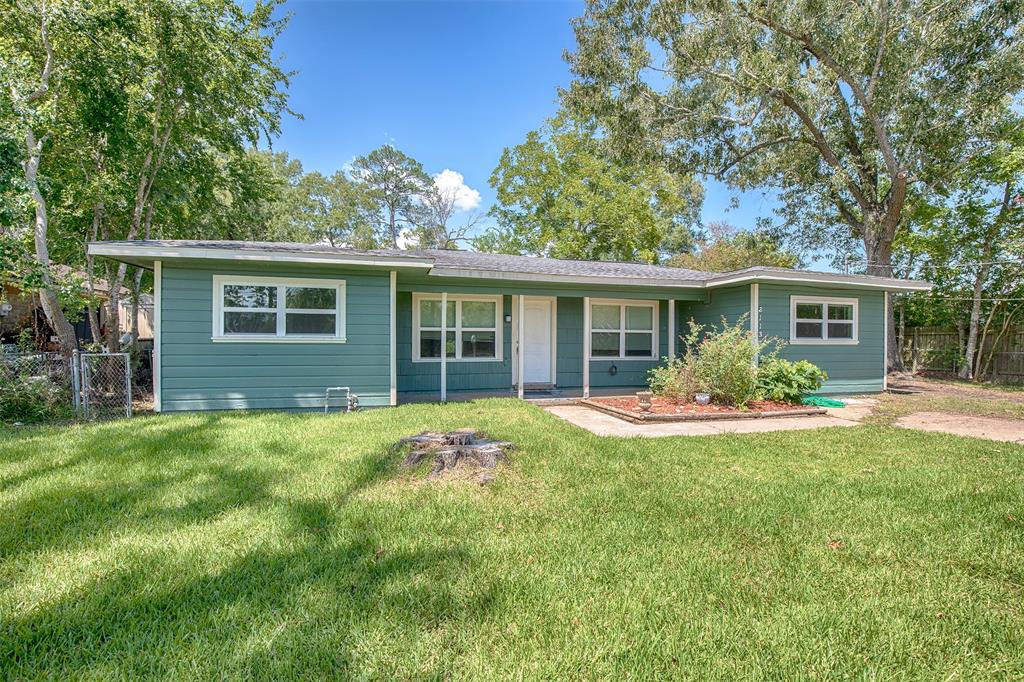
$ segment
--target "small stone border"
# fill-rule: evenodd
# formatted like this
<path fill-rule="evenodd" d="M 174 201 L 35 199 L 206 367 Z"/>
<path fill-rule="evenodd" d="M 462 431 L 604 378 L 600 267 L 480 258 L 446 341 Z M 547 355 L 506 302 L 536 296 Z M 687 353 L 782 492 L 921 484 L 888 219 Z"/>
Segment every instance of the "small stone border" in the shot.
<path fill-rule="evenodd" d="M 665 415 L 661 414 L 646 414 L 624 410 L 587 399 L 583 399 L 578 403 L 635 424 L 675 422 L 706 421 L 736 419 L 751 419 L 804 416 L 811 416 L 827 414 L 827 409 L 819 407 L 806 407 L 787 410 L 761 411 L 746 411 L 731 413 L 700 413 Z"/>

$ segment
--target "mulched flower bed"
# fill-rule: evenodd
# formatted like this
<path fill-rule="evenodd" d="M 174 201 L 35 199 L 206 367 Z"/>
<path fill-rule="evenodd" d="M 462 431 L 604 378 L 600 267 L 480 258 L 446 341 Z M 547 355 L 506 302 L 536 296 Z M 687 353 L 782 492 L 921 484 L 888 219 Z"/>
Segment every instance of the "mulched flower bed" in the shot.
<path fill-rule="evenodd" d="M 750 401 L 744 411 L 734 407 L 713 404 L 704 406 L 693 403 L 683 403 L 666 398 L 654 396 L 649 412 L 641 412 L 637 397 L 623 397 L 593 398 L 582 401 L 583 404 L 615 416 L 634 422 L 657 421 L 678 421 L 755 418 L 816 415 L 825 413 L 825 409 L 772 401 Z"/>

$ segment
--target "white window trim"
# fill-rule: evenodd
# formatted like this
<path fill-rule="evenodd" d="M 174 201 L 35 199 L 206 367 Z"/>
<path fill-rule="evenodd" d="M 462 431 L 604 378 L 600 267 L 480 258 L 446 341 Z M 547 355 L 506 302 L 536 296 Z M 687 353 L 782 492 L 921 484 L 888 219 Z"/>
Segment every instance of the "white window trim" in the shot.
<path fill-rule="evenodd" d="M 346 280 L 278 277 L 242 277 L 226 275 L 214 275 L 213 280 L 213 332 L 211 341 L 220 343 L 346 343 Z M 286 287 L 292 286 L 299 287 L 332 288 L 336 290 L 336 305 L 333 311 L 336 317 L 335 332 L 333 336 L 305 334 L 285 334 L 285 301 L 284 291 L 278 291 L 277 308 L 251 308 L 246 310 L 254 312 L 275 312 L 277 316 L 277 335 L 261 334 L 225 334 L 223 330 L 223 318 L 225 310 L 223 304 L 223 288 L 228 285 Z M 290 309 L 291 312 L 331 312 L 330 310 Z"/>
<path fill-rule="evenodd" d="M 857 345 L 859 341 L 859 299 L 853 298 L 818 297 L 810 296 L 791 296 L 790 315 L 790 344 L 795 345 Z M 853 339 L 842 338 L 828 339 L 828 306 L 830 305 L 851 305 L 853 310 L 852 329 Z M 796 334 L 797 321 L 804 322 L 822 322 L 822 338 L 798 338 Z M 797 304 L 822 304 L 822 319 L 816 319 L 802 318 L 798 320 L 796 314 Z"/>
<path fill-rule="evenodd" d="M 446 329 L 455 333 L 455 356 L 447 357 L 446 362 L 503 362 L 503 343 L 504 309 L 502 295 L 490 295 L 448 294 L 447 301 L 456 305 L 455 325 Z M 462 358 L 461 335 L 463 331 L 495 331 L 495 358 L 484 357 Z M 483 301 L 495 303 L 495 325 L 493 329 L 480 327 L 462 327 L 461 305 L 463 301 Z M 441 358 L 421 358 L 420 342 L 421 338 L 420 311 L 420 301 L 441 301 L 441 293 L 413 293 L 412 298 L 413 313 L 412 336 L 412 361 L 416 363 L 439 363 Z M 447 312 L 442 310 L 443 316 Z"/>
<path fill-rule="evenodd" d="M 608 299 L 591 298 L 589 304 L 590 329 L 585 330 L 590 340 L 594 332 L 613 332 L 617 330 L 593 329 L 593 307 L 597 305 L 615 305 L 620 307 L 619 348 L 621 353 L 617 356 L 594 356 L 593 351 L 593 343 L 591 339 L 590 347 L 590 361 L 655 361 L 659 359 L 660 314 L 658 300 Z M 648 307 L 652 309 L 652 327 L 650 331 L 652 338 L 652 354 L 648 356 L 625 356 L 625 333 L 646 333 L 647 330 L 626 330 L 626 306 L 643 307 Z"/>

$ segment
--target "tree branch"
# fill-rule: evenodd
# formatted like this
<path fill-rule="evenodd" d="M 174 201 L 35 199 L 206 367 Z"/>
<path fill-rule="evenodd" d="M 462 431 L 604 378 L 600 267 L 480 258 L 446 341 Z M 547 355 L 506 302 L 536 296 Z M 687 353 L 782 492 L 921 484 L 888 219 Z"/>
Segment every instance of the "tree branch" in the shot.
<path fill-rule="evenodd" d="M 49 40 L 45 6 L 40 10 L 41 36 L 46 53 L 46 57 L 39 87 L 26 98 L 26 103 L 31 103 L 45 96 L 49 91 L 49 80 L 52 72 L 53 58 L 53 51 L 52 46 Z"/>

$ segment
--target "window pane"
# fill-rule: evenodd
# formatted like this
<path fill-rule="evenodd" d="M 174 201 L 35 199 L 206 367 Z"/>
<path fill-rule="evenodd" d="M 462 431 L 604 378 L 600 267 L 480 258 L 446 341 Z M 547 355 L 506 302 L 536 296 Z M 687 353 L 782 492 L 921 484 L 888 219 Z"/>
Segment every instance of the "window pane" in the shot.
<path fill-rule="evenodd" d="M 653 335 L 648 333 L 626 333 L 626 351 L 625 355 L 628 357 L 649 357 L 653 355 Z"/>
<path fill-rule="evenodd" d="M 268 312 L 235 312 L 229 311 L 224 313 L 224 334 L 276 334 L 276 324 L 277 314 Z"/>
<path fill-rule="evenodd" d="M 796 338 L 814 338 L 818 339 L 822 338 L 822 323 L 801 322 L 797 322 L 796 327 Z"/>
<path fill-rule="evenodd" d="M 653 330 L 653 308 L 645 306 L 627 306 L 626 311 L 626 330 Z"/>
<path fill-rule="evenodd" d="M 606 332 L 592 332 L 592 341 L 591 354 L 595 357 L 619 357 L 619 334 L 616 332 L 612 333 Z"/>
<path fill-rule="evenodd" d="M 796 317 L 799 319 L 822 319 L 822 304 L 798 303 L 796 307 Z"/>
<path fill-rule="evenodd" d="M 222 288 L 224 292 L 223 305 L 227 307 L 258 308 L 275 308 L 277 303 L 277 288 L 272 286 L 238 285 L 226 285 Z"/>
<path fill-rule="evenodd" d="M 302 308 L 311 309 L 334 310 L 336 306 L 336 300 L 337 290 L 333 288 L 293 287 L 286 287 L 286 308 Z"/>
<path fill-rule="evenodd" d="M 462 326 L 472 328 L 482 327 L 487 328 L 495 328 L 495 314 L 496 304 L 492 301 L 467 301 L 462 301 Z"/>
<path fill-rule="evenodd" d="M 286 334 L 303 334 L 334 335 L 336 327 L 336 315 L 332 313 L 318 313 L 314 314 L 294 313 L 287 313 L 285 321 L 286 329 Z"/>
<path fill-rule="evenodd" d="M 440 331 L 437 330 L 433 331 L 420 331 L 420 358 L 440 358 Z M 448 357 L 454 357 L 455 341 L 455 331 L 447 331 L 448 349 L 447 353 Z"/>
<path fill-rule="evenodd" d="M 440 312 L 440 300 L 420 300 L 420 325 L 424 327 L 441 327 Z"/>
<path fill-rule="evenodd" d="M 828 307 L 828 320 L 838 320 L 853 321 L 853 305 L 831 304 Z"/>
<path fill-rule="evenodd" d="M 495 332 L 491 331 L 489 332 L 463 332 L 462 337 L 462 358 L 492 358 L 496 357 L 495 350 Z"/>
<path fill-rule="evenodd" d="M 592 329 L 614 329 L 616 330 L 620 328 L 620 308 L 616 305 L 592 305 Z"/>
<path fill-rule="evenodd" d="M 853 326 L 852 322 L 848 323 L 844 322 L 830 322 L 828 325 L 828 335 L 830 339 L 853 339 Z"/>

